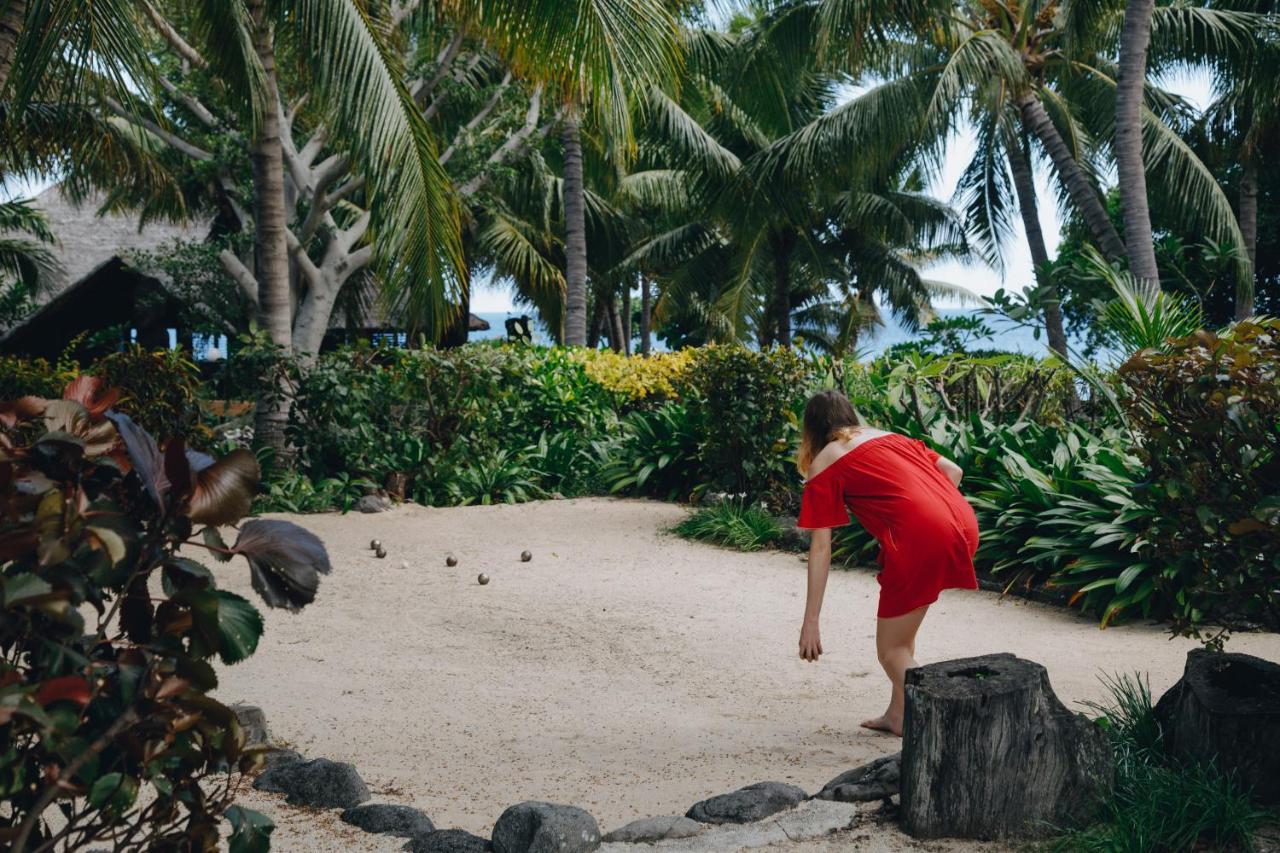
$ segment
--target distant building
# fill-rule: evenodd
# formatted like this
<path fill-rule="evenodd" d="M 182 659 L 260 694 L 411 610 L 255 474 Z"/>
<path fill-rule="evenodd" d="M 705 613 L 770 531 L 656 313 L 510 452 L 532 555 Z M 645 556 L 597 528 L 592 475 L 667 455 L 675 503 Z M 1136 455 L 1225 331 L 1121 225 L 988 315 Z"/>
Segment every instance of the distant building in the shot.
<path fill-rule="evenodd" d="M 52 249 L 57 265 L 42 289 L 35 310 L 26 318 L 0 333 L 0 354 L 56 358 L 80 335 L 97 340 L 94 346 L 81 346 L 76 355 L 90 358 L 119 348 L 132 340 L 153 348 L 166 348 L 178 341 L 191 346 L 191 331 L 182 328 L 182 305 L 163 272 L 137 267 L 136 256 L 172 246 L 176 240 L 199 241 L 209 237 L 211 217 L 181 225 L 154 221 L 141 228 L 135 215 L 98 214 L 102 199 L 91 199 L 77 206 L 55 186 L 36 197 L 37 204 L 45 213 L 57 243 Z M 353 317 L 335 310 L 325 342 L 326 348 L 345 341 L 368 339 L 388 345 L 410 345 L 403 327 L 386 318 L 377 305 L 376 293 L 358 302 L 366 306 Z M 490 324 L 471 313 L 469 331 L 487 330 Z M 120 334 L 105 338 L 100 333 L 116 328 Z"/>

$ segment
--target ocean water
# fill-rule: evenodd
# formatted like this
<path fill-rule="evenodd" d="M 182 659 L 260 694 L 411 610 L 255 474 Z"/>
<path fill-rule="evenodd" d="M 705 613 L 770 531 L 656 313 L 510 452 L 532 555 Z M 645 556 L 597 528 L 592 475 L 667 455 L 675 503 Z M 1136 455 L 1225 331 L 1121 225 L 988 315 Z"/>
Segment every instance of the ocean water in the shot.
<path fill-rule="evenodd" d="M 1041 356 L 1048 354 L 1047 344 L 1043 336 L 1038 341 L 1030 328 L 1020 327 L 987 315 L 976 309 L 938 309 L 939 317 L 973 316 L 982 319 L 994 333 L 990 340 L 974 341 L 969 347 L 973 349 L 992 349 Z M 865 334 L 859 343 L 858 351 L 869 358 L 879 355 L 895 344 L 908 342 L 921 337 L 905 328 L 889 317 L 885 325 Z M 518 314 L 514 313 L 477 313 L 491 325 L 490 331 L 471 333 L 470 340 L 502 339 L 506 337 L 505 320 Z M 546 344 L 551 340 L 538 326 L 536 320 L 531 320 L 530 325 L 534 332 L 535 342 Z M 667 348 L 661 340 L 655 340 L 654 349 L 664 352 Z M 1071 341 L 1076 347 L 1083 344 L 1079 341 Z"/>

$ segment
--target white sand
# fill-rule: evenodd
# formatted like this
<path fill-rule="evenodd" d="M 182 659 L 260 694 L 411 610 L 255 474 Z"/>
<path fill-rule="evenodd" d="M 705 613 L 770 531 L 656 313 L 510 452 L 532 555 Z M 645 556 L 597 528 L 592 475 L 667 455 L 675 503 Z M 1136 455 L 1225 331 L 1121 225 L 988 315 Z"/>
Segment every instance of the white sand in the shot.
<path fill-rule="evenodd" d="M 834 572 L 827 590 L 821 663 L 805 664 L 795 654 L 804 598 L 805 566 L 793 553 L 744 554 L 682 541 L 666 532 L 686 511 L 669 503 L 583 498 L 512 506 L 439 509 L 404 507 L 379 515 L 311 516 L 295 519 L 326 541 L 334 566 L 315 603 L 300 614 L 266 612 L 267 632 L 253 658 L 223 671 L 219 698 L 262 705 L 275 736 L 308 756 L 353 762 L 379 800 L 422 807 L 440 828 L 457 827 L 487 836 L 505 806 L 531 798 L 579 805 L 594 814 L 605 832 L 637 817 L 684 812 L 696 800 L 761 780 L 788 781 L 812 792 L 840 772 L 899 748 L 898 739 L 859 730 L 856 722 L 883 710 L 888 691 L 872 646 L 877 586 L 870 571 Z M 1002 650 L 1045 664 L 1057 693 L 1069 705 L 1104 698 L 1101 673 L 1145 671 L 1157 696 L 1176 681 L 1191 641 L 1171 640 L 1159 626 L 1099 627 L 1071 612 L 987 593 L 946 592 L 924 622 L 917 655 L 923 663 Z M 334 817 L 284 809 L 255 793 L 245 804 L 263 806 L 279 820 L 275 849 L 398 849 L 400 843 L 329 828 Z M 1280 634 L 1240 634 L 1228 648 L 1280 660 Z M 253 597 L 242 560 L 218 568 L 222 585 Z M 366 547 L 373 536 L 382 539 L 390 555 L 378 561 Z M 881 849 L 945 849 L 898 840 Z M 475 583 L 481 570 L 493 578 L 487 587 Z M 445 567 L 447 553 L 459 556 L 457 568 Z M 533 551 L 532 563 L 519 562 L 524 548 Z"/>

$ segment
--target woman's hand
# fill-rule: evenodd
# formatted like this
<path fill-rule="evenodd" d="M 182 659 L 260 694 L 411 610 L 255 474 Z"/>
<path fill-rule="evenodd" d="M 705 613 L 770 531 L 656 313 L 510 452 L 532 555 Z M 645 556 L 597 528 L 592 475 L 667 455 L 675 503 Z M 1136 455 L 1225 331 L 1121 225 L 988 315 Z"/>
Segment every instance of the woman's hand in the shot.
<path fill-rule="evenodd" d="M 802 624 L 799 645 L 799 652 L 802 659 L 811 662 L 817 662 L 823 651 L 820 638 L 819 626 L 816 620 L 812 621 L 806 619 Z"/>

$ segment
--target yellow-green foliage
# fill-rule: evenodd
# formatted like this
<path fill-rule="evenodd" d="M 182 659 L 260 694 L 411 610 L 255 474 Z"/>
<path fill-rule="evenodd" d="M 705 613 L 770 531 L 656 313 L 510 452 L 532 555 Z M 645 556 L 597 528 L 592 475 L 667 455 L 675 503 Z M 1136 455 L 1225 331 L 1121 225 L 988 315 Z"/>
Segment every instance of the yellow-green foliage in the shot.
<path fill-rule="evenodd" d="M 594 382 L 609 391 L 623 396 L 636 403 L 660 399 L 677 399 L 693 358 L 693 350 L 684 350 L 647 356 L 628 356 L 608 350 L 600 351 L 576 348 L 572 354 L 573 359 L 581 363 L 588 377 Z"/>

